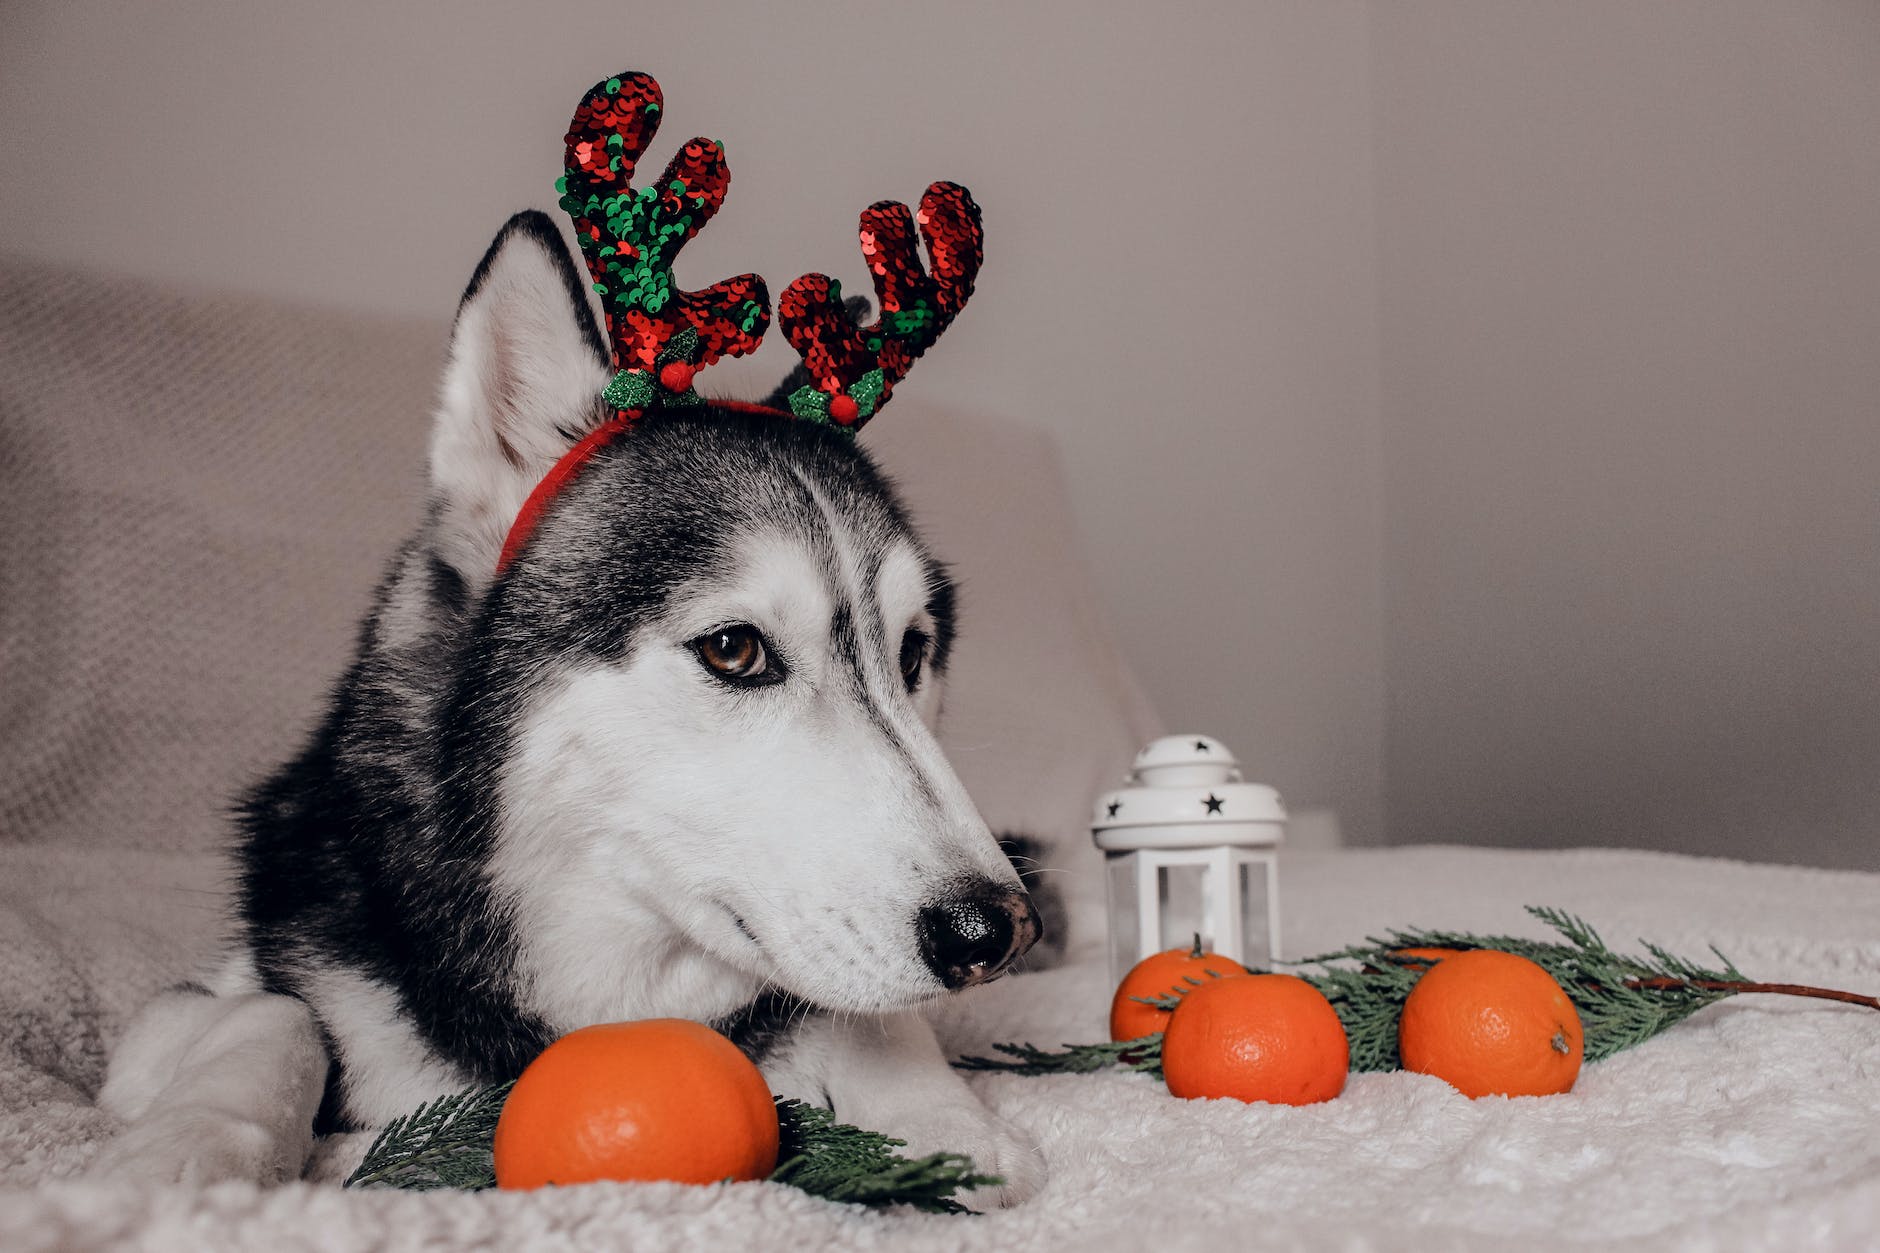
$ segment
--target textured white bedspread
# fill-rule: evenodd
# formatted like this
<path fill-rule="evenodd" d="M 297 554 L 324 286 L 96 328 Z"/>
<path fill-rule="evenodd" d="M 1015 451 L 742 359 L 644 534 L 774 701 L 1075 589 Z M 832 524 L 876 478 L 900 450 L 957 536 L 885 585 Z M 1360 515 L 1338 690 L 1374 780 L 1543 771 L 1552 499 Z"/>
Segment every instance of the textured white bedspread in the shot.
<path fill-rule="evenodd" d="M 313 1182 L 280 1189 L 132 1190 L 69 1181 L 112 1128 L 89 1104 L 107 1047 L 141 995 L 185 973 L 218 924 L 214 863 L 197 856 L 9 847 L 0 854 L 0 1248 L 13 1251 L 128 1246 L 183 1249 L 706 1248 L 961 1249 L 1478 1248 L 1535 1247 L 1859 1248 L 1880 1246 L 1880 1013 L 1821 1003 L 1746 996 L 1712 1008 L 1652 1042 L 1587 1069 L 1569 1096 L 1468 1101 L 1434 1079 L 1404 1074 L 1355 1076 L 1341 1099 L 1309 1109 L 1177 1101 L 1144 1076 L 974 1077 L 992 1103 L 1039 1136 L 1052 1176 L 1041 1197 L 1012 1211 L 970 1218 L 880 1214 L 828 1204 L 779 1186 L 600 1185 L 528 1195 L 356 1193 Z M 1750 975 L 1880 992 L 1880 877 L 1605 851 L 1552 854 L 1424 848 L 1290 857 L 1284 868 L 1285 940 L 1293 954 L 1335 947 L 1395 923 L 1540 933 L 1519 906 L 1552 903 L 1583 914 L 1621 948 L 1640 935 L 1695 954 L 1713 940 Z M 994 984 L 949 1007 L 944 1038 L 957 1053 L 1016 1038 L 1040 1043 L 1101 1038 L 1109 990 L 1094 944 L 1083 942 L 1066 968 Z M 341 1169 L 364 1148 L 357 1137 L 331 1148 L 327 1170 Z"/>

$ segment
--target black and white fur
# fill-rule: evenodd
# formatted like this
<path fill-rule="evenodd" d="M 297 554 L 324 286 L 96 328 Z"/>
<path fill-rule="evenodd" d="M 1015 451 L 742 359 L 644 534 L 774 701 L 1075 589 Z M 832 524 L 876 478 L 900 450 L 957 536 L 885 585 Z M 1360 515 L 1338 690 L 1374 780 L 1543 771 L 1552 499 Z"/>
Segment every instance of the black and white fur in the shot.
<path fill-rule="evenodd" d="M 99 1103 L 129 1124 L 95 1169 L 153 1180 L 288 1179 L 303 1171 L 316 1129 L 369 1128 L 449 1090 L 512 1077 L 558 1034 L 596 1022 L 676 1015 L 716 1024 L 756 1059 L 775 1091 L 830 1107 L 840 1119 L 906 1138 L 912 1152 L 958 1150 L 1009 1182 L 994 1202 L 1021 1200 L 1042 1182 L 1043 1163 L 1028 1137 L 984 1108 L 945 1061 L 921 1009 L 949 988 L 995 976 L 1037 938 L 1037 919 L 1008 861 L 942 754 L 931 730 L 953 630 L 953 585 L 911 528 L 888 483 L 852 441 L 818 425 L 713 409 L 653 416 L 587 464 L 500 578 L 497 553 L 529 489 L 598 417 L 608 360 L 573 264 L 547 217 L 522 213 L 503 229 L 474 275 L 458 314 L 431 451 L 428 520 L 396 556 L 318 734 L 245 805 L 236 934 L 212 976 L 163 995 L 138 1018 L 117 1050 Z M 697 641 L 732 623 L 762 632 L 782 680 L 735 686 L 704 664 Z"/>

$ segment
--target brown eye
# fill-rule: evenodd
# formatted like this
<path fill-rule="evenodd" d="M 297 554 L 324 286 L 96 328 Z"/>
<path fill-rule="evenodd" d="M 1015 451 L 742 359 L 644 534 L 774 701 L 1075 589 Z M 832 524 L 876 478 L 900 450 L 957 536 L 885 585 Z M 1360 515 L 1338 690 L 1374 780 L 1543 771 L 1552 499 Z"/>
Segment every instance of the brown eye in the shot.
<path fill-rule="evenodd" d="M 899 665 L 906 686 L 911 691 L 917 687 L 926 658 L 930 638 L 923 632 L 911 630 L 904 635 L 899 654 Z"/>
<path fill-rule="evenodd" d="M 783 678 L 782 667 L 777 663 L 765 638 L 756 628 L 747 624 L 736 624 L 711 631 L 693 641 L 693 646 L 707 669 L 717 677 L 736 685 L 759 685 L 778 682 Z"/>

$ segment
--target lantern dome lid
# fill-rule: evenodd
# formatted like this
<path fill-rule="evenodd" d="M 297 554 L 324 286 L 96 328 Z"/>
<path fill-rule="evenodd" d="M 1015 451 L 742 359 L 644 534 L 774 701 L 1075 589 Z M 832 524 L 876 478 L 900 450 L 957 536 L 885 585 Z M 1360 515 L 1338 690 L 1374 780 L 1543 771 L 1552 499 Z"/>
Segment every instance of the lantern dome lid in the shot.
<path fill-rule="evenodd" d="M 1222 742 L 1204 735 L 1187 734 L 1163 736 L 1149 743 L 1136 755 L 1130 782 L 1135 785 L 1156 787 L 1219 784 L 1240 781 L 1239 761 Z"/>
<path fill-rule="evenodd" d="M 1229 748 L 1220 741 L 1206 735 L 1179 734 L 1162 736 L 1150 742 L 1136 756 L 1132 767 L 1136 772 L 1165 766 L 1214 765 L 1237 771 L 1240 763 Z"/>
<path fill-rule="evenodd" d="M 1199 848 L 1225 846 L 1275 846 L 1283 840 L 1286 815 L 1279 793 L 1269 786 L 1241 781 L 1237 758 L 1219 741 L 1202 735 L 1165 736 L 1150 743 L 1136 757 L 1134 770 L 1126 786 L 1098 797 L 1092 821 L 1092 834 L 1101 849 L 1119 852 L 1142 848 Z"/>

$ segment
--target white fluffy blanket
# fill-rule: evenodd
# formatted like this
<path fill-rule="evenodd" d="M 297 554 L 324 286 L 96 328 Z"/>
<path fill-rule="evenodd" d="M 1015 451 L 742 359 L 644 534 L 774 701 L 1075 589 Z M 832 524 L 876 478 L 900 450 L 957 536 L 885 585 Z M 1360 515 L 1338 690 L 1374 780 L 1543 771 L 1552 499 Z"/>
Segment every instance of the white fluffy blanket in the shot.
<path fill-rule="evenodd" d="M 1569 1096 L 1468 1101 L 1434 1079 L 1406 1074 L 1357 1075 L 1338 1101 L 1303 1109 L 1175 1100 L 1145 1076 L 974 1077 L 985 1097 L 1040 1138 L 1052 1175 L 1041 1197 L 1012 1211 L 968 1218 L 875 1213 L 825 1203 L 780 1186 L 598 1185 L 526 1195 L 344 1192 L 329 1184 L 138 1191 L 69 1180 L 112 1129 L 90 1105 L 106 1048 L 141 995 L 184 972 L 218 925 L 214 863 L 195 856 L 11 847 L 0 855 L 0 1248 L 16 1251 L 130 1246 L 172 1249 L 880 1249 L 1337 1248 L 1676 1247 L 1727 1248 L 1871 1247 L 1880 1237 L 1880 1013 L 1820 1003 L 1747 996 L 1719 1005 L 1641 1047 L 1589 1068 Z M 1880 876 L 1747 865 L 1628 852 L 1527 853 L 1431 848 L 1294 856 L 1285 864 L 1286 942 L 1294 954 L 1331 948 L 1395 923 L 1538 932 L 1519 905 L 1552 903 L 1586 915 L 1616 944 L 1642 935 L 1695 955 L 1713 940 L 1750 975 L 1880 992 Z M 981 1050 L 992 1041 L 1100 1039 L 1110 989 L 1093 945 L 1083 944 L 1065 968 L 995 984 L 950 1006 L 944 1037 L 955 1051 Z M 329 1175 L 364 1150 L 354 1137 L 328 1148 Z"/>

